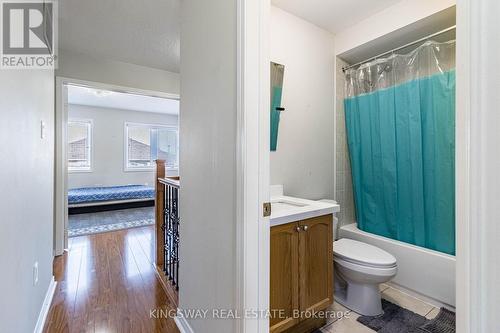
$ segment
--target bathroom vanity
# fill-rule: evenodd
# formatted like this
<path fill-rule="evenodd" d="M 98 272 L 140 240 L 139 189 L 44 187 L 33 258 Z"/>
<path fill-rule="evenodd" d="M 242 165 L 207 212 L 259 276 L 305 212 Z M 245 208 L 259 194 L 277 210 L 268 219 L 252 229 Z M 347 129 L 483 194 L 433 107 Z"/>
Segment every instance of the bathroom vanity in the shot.
<path fill-rule="evenodd" d="M 326 320 L 320 316 L 314 317 L 314 313 L 319 314 L 333 303 L 333 213 L 340 210 L 337 204 L 314 201 L 278 195 L 271 198 L 272 213 L 271 218 L 270 247 L 270 307 L 271 311 L 270 328 L 270 333 L 287 332 L 302 333 L 311 332 L 325 324 Z"/>

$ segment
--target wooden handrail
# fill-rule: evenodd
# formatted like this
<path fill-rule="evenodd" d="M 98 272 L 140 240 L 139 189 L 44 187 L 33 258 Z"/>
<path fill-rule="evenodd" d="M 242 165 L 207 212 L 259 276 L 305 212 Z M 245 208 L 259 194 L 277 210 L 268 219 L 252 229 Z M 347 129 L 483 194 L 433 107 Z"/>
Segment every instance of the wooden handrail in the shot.
<path fill-rule="evenodd" d="M 156 195 L 155 202 L 156 211 L 155 209 L 155 236 L 155 249 L 156 247 L 155 256 L 155 262 L 157 266 L 163 266 L 164 262 L 163 248 L 165 240 L 164 237 L 164 233 L 162 229 L 162 225 L 164 220 L 165 199 L 164 194 L 164 186 L 158 181 L 165 178 L 165 160 L 156 160 L 156 172 L 155 191 Z"/>
<path fill-rule="evenodd" d="M 160 177 L 157 179 L 158 181 L 159 182 L 166 185 L 170 185 L 177 188 L 180 188 L 180 180 L 178 176 L 172 176 L 170 177 L 166 177 L 162 178 Z"/>

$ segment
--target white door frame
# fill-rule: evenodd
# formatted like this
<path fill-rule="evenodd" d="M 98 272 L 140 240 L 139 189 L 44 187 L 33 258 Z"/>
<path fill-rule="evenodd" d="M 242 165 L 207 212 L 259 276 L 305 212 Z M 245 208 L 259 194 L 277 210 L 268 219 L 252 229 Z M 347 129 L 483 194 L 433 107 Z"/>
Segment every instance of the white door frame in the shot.
<path fill-rule="evenodd" d="M 62 255 L 68 244 L 67 225 L 68 221 L 67 192 L 67 151 L 66 153 L 67 140 L 66 131 L 68 122 L 67 95 L 67 85 L 83 86 L 92 88 L 132 94 L 173 99 L 180 99 L 179 94 L 174 94 L 149 90 L 135 88 L 85 80 L 56 76 L 56 92 L 55 96 L 56 100 L 55 121 L 55 187 L 54 220 L 54 256 Z"/>
<path fill-rule="evenodd" d="M 498 257 L 500 250 L 499 206 L 500 196 L 499 192 L 500 182 L 498 175 L 500 137 L 498 127 L 500 122 L 498 89 L 499 85 L 498 73 L 500 46 L 498 35 L 499 24 L 497 17 L 500 7 L 496 1 L 457 0 L 457 69 L 456 174 L 456 223 L 457 267 L 456 271 L 457 287 L 457 333 L 477 333 L 498 332 L 500 328 L 497 317 L 500 304 L 499 282 L 500 268 Z"/>
<path fill-rule="evenodd" d="M 470 35 L 470 25 L 469 0 L 458 0 L 457 5 L 457 12 L 456 25 L 457 29 L 456 74 L 456 178 L 456 295 L 456 324 L 458 333 L 465 333 L 480 332 L 471 329 L 471 310 L 475 308 L 470 304 L 470 286 L 470 248 L 472 244 L 470 237 L 470 190 L 471 186 L 470 181 L 470 87 Z"/>
<path fill-rule="evenodd" d="M 270 169 L 269 161 L 270 157 L 270 120 L 269 116 L 270 100 L 269 18 L 270 14 L 270 0 L 237 0 L 237 12 L 237 119 L 237 198 L 236 273 L 236 305 L 243 315 L 242 320 L 236 321 L 235 332 L 262 333 L 269 331 L 269 319 L 263 314 L 269 307 L 269 249 L 270 231 L 269 218 L 263 218 L 263 203 L 269 201 Z M 245 311 L 252 311 L 246 319 Z M 259 315 L 257 319 L 250 318 L 255 314 Z"/>

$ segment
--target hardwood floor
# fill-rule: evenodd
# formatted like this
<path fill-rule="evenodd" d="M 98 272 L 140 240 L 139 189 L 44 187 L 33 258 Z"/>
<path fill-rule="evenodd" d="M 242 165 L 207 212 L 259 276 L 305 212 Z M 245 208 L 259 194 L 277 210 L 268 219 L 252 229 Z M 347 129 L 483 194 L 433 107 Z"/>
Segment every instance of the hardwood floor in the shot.
<path fill-rule="evenodd" d="M 69 251 L 62 256 L 57 257 L 54 262 L 54 273 L 57 284 L 55 295 L 45 325 L 44 332 L 50 333 L 97 332 L 115 333 L 132 332 L 179 332 L 172 318 L 168 314 L 175 314 L 175 305 L 166 295 L 156 275 L 156 270 L 152 263 L 154 226 L 143 227 L 86 236 L 82 236 L 69 239 Z"/>

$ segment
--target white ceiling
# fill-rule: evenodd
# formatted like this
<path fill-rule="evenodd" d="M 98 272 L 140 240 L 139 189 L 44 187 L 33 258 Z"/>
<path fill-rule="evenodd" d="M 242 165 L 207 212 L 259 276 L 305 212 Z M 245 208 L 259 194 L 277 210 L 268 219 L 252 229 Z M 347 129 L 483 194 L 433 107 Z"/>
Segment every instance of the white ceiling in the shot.
<path fill-rule="evenodd" d="M 179 115 L 179 101 L 177 100 L 155 97 L 102 90 L 70 85 L 68 88 L 68 103 L 89 106 L 127 110 L 159 113 L 173 115 Z"/>
<path fill-rule="evenodd" d="M 398 2 L 402 0 L 272 0 L 272 4 L 294 15 L 302 18 L 333 33 L 339 32 Z"/>
<path fill-rule="evenodd" d="M 59 2 L 59 48 L 65 50 L 92 55 L 93 56 L 176 72 L 179 72 L 180 46 L 180 0 L 164 0 L 158 1 L 136 0 L 65 0 Z"/>

